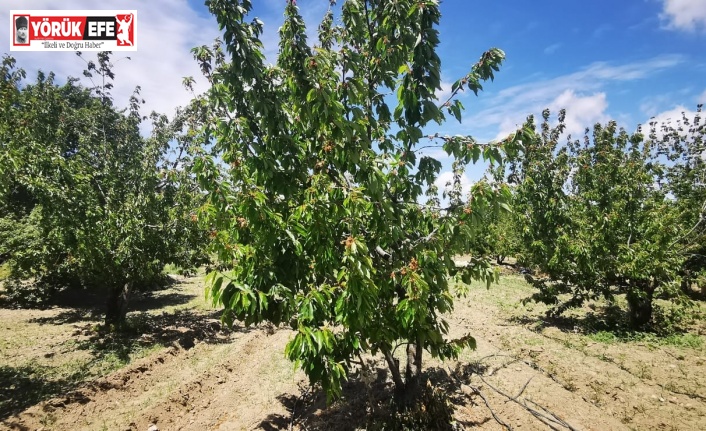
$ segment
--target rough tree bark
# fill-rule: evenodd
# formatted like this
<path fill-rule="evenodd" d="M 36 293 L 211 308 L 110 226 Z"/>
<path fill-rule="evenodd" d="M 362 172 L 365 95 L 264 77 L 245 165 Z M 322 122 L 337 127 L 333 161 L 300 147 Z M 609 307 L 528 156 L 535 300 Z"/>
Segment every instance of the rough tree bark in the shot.
<path fill-rule="evenodd" d="M 654 282 L 647 281 L 640 282 L 638 287 L 628 291 L 627 296 L 629 311 L 630 324 L 633 329 L 643 329 L 647 327 L 651 321 L 653 310 L 653 299 L 656 286 Z"/>
<path fill-rule="evenodd" d="M 422 365 L 423 348 L 420 342 L 416 344 L 407 344 L 407 363 L 405 375 L 405 388 L 404 397 L 402 400 L 402 405 L 407 406 L 413 405 L 420 395 L 421 383 L 420 385 Z"/>
<path fill-rule="evenodd" d="M 106 306 L 106 312 L 105 323 L 106 327 L 120 327 L 124 322 L 126 317 L 128 304 L 132 291 L 132 282 L 127 282 L 122 285 L 118 284 L 111 289 Z"/>
<path fill-rule="evenodd" d="M 392 379 L 395 386 L 394 393 L 394 399 L 400 410 L 412 406 L 419 397 L 421 393 L 421 377 L 423 354 L 423 348 L 421 343 L 408 343 L 406 347 L 406 363 L 404 379 L 403 379 L 399 369 L 399 361 L 395 359 L 389 350 L 383 352 L 389 368 L 392 375 Z"/>

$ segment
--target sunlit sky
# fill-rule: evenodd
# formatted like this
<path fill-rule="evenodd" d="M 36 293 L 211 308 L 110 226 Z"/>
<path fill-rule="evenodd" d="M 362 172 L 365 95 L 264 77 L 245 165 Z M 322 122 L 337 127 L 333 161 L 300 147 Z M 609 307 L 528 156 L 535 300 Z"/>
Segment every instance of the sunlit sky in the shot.
<path fill-rule="evenodd" d="M 631 131 L 654 116 L 660 119 L 681 117 L 681 111 L 694 111 L 698 102 L 706 102 L 706 0 L 599 0 L 587 1 L 545 0 L 541 1 L 511 0 L 498 1 L 446 0 L 441 2 L 440 49 L 444 87 L 440 93 L 448 92 L 452 82 L 464 75 L 484 51 L 493 46 L 506 51 L 507 59 L 493 83 L 488 83 L 481 95 L 465 94 L 460 96 L 467 109 L 461 124 L 452 121 L 440 127 L 440 133 L 472 135 L 482 142 L 501 138 L 522 123 L 528 114 L 539 114 L 545 107 L 556 111 L 566 107 L 568 130 L 576 136 L 586 127 L 612 118 Z M 10 54 L 10 10 L 103 9 L 136 9 L 138 13 L 137 52 L 129 53 L 131 60 L 117 62 L 114 96 L 125 104 L 134 87 L 140 85 L 146 102 L 145 113 L 154 110 L 169 114 L 178 106 L 188 102 L 190 95 L 181 85 L 183 76 L 199 77 L 200 73 L 190 53 L 191 47 L 211 43 L 219 34 L 216 22 L 200 0 L 63 0 L 4 0 L 0 6 L 0 42 L 4 44 L 3 53 Z M 38 69 L 55 72 L 61 82 L 68 76 L 81 76 L 84 63 L 71 52 L 13 52 L 13 56 L 32 78 Z M 268 60 L 274 63 L 277 53 L 277 31 L 283 20 L 284 0 L 253 0 L 252 17 L 259 17 L 265 24 L 264 42 Z M 313 32 L 329 5 L 329 0 L 298 0 L 302 14 Z M 482 168 L 471 168 L 464 181 L 467 185 L 482 175 Z M 205 82 L 200 78 L 196 90 L 205 90 Z M 447 172 L 439 179 L 443 183 L 451 174 Z M 444 160 L 445 170 L 450 170 L 450 161 Z"/>

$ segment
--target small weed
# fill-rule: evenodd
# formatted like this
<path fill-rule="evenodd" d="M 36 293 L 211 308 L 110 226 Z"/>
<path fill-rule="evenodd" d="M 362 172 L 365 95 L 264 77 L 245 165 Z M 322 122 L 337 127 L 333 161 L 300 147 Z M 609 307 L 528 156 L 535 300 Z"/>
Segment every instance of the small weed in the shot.
<path fill-rule="evenodd" d="M 638 363 L 637 365 L 637 369 L 634 373 L 635 376 L 643 380 L 648 380 L 652 379 L 652 367 L 646 364 L 642 363 Z"/>
<path fill-rule="evenodd" d="M 574 383 L 573 378 L 569 377 L 570 378 L 564 379 L 564 383 L 563 385 L 564 389 L 565 389 L 571 392 L 574 392 L 578 390 L 578 386 Z"/>
<path fill-rule="evenodd" d="M 589 395 L 587 400 L 597 406 L 600 406 L 602 402 L 602 397 L 600 394 L 601 389 L 600 388 L 596 388 L 593 384 L 589 385 L 591 386 L 592 391 Z"/>
<path fill-rule="evenodd" d="M 681 364 L 677 364 L 677 368 L 684 377 L 688 377 L 688 372 L 689 370 Z"/>
<path fill-rule="evenodd" d="M 662 388 L 670 392 L 676 392 L 680 390 L 680 387 L 673 381 L 668 381 Z"/>
<path fill-rule="evenodd" d="M 561 344 L 568 349 L 572 349 L 577 348 L 577 350 L 580 350 L 570 339 L 566 338 L 561 340 L 560 339 Z"/>
<path fill-rule="evenodd" d="M 545 366 L 545 368 L 546 372 L 551 376 L 556 376 L 557 374 L 557 367 L 554 363 L 550 362 Z"/>
<path fill-rule="evenodd" d="M 612 332 L 606 331 L 599 331 L 585 336 L 590 340 L 601 343 L 610 344 L 618 342 L 619 338 Z"/>
<path fill-rule="evenodd" d="M 620 419 L 623 424 L 627 424 L 632 422 L 634 418 L 633 413 L 627 408 L 626 407 L 623 411 Z"/>
<path fill-rule="evenodd" d="M 534 338 L 529 338 L 524 340 L 525 345 L 529 346 L 533 346 L 542 345 L 546 342 L 544 338 L 536 337 L 532 337 Z"/>
<path fill-rule="evenodd" d="M 507 350 L 511 349 L 514 344 L 514 342 L 510 340 L 508 336 L 506 334 L 502 334 L 500 337 L 500 343 L 502 347 L 502 348 Z"/>
<path fill-rule="evenodd" d="M 40 423 L 45 427 L 50 427 L 55 423 L 57 418 L 56 417 L 53 413 L 49 413 L 45 415 L 40 419 Z"/>

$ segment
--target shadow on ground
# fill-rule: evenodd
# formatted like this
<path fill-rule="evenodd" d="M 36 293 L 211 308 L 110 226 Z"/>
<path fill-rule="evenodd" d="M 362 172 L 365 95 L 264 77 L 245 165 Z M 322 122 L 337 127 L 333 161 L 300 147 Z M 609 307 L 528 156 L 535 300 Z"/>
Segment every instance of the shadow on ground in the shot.
<path fill-rule="evenodd" d="M 690 327 L 689 310 L 683 312 L 683 316 L 675 318 L 671 317 L 665 318 L 659 315 L 657 306 L 653 315 L 653 320 L 647 327 L 640 329 L 633 328 L 629 321 L 628 312 L 615 304 L 610 304 L 601 306 L 589 305 L 590 311 L 580 315 L 534 315 L 528 314 L 517 316 L 511 316 L 504 319 L 508 322 L 521 325 L 535 332 L 540 333 L 547 328 L 555 328 L 564 333 L 580 334 L 589 336 L 594 335 L 610 340 L 627 342 L 650 337 L 666 338 L 673 335 L 678 336 L 687 334 L 694 329 Z"/>
<path fill-rule="evenodd" d="M 90 351 L 91 359 L 87 363 L 75 364 L 65 364 L 59 367 L 40 365 L 35 361 L 19 366 L 0 366 L 0 421 L 18 413 L 33 405 L 56 396 L 72 392 L 77 387 L 106 373 L 129 364 L 138 352 L 169 346 L 176 346 L 185 350 L 191 349 L 199 342 L 217 344 L 229 342 L 232 332 L 246 332 L 254 329 L 235 326 L 231 330 L 220 323 L 220 311 L 203 312 L 190 309 L 158 314 L 143 311 L 171 305 L 186 303 L 194 298 L 193 294 L 174 293 L 141 295 L 133 304 L 132 310 L 139 310 L 129 314 L 125 327 L 122 331 L 106 332 L 100 330 L 101 309 L 86 307 L 92 301 L 84 299 L 83 306 L 63 311 L 52 317 L 35 319 L 34 323 L 59 325 L 73 324 L 66 329 L 72 332 L 69 344 L 62 345 L 62 349 Z M 49 352 L 46 357 L 54 356 L 55 352 Z"/>
<path fill-rule="evenodd" d="M 54 324 L 58 325 L 89 321 L 99 321 L 105 313 L 106 299 L 108 295 L 107 291 L 94 289 L 67 289 L 56 294 L 47 305 L 67 309 L 54 316 L 34 319 L 30 323 L 49 324 Z M 170 284 L 170 292 L 164 294 L 163 289 L 138 292 L 134 293 L 128 307 L 130 312 L 144 312 L 160 308 L 187 304 L 197 296 L 185 290 L 178 281 L 172 280 Z"/>
<path fill-rule="evenodd" d="M 357 376 L 351 376 L 343 386 L 342 398 L 327 406 L 325 393 L 321 388 L 301 387 L 299 395 L 287 394 L 276 397 L 287 411 L 287 415 L 271 414 L 258 425 L 258 429 L 269 431 L 297 428 L 316 431 L 335 430 L 344 431 L 362 429 L 398 429 L 390 427 L 392 423 L 398 424 L 405 423 L 413 427 L 407 429 L 453 430 L 449 416 L 457 405 L 461 405 L 467 403 L 467 398 L 460 389 L 463 381 L 467 381 L 470 374 L 478 370 L 469 366 L 462 366 L 452 371 L 451 376 L 445 368 L 431 368 L 425 371 L 423 378 L 426 383 L 421 407 L 405 413 L 399 413 L 392 402 L 394 388 L 388 378 L 388 370 L 384 368 L 376 368 L 376 380 L 367 387 Z M 460 425 L 473 427 L 480 424 L 468 422 Z"/>
<path fill-rule="evenodd" d="M 162 346 L 177 345 L 181 348 L 187 350 L 193 348 L 196 342 L 204 342 L 212 344 L 224 343 L 229 341 L 229 334 L 233 331 L 248 331 L 253 328 L 237 328 L 229 329 L 223 326 L 219 320 L 221 312 L 217 311 L 204 313 L 191 310 L 179 310 L 172 313 L 155 314 L 141 313 L 130 315 L 123 330 L 114 332 L 96 332 L 87 339 L 78 343 L 78 348 L 89 350 L 97 358 L 109 355 L 127 363 L 132 353 L 139 349 L 149 348 L 158 345 Z"/>
<path fill-rule="evenodd" d="M 80 383 L 85 376 L 81 371 L 77 371 L 67 376 L 55 379 L 47 379 L 46 376 L 53 373 L 52 367 L 43 366 L 36 364 L 31 364 L 16 367 L 8 366 L 0 366 L 0 385 L 3 389 L 0 393 L 0 421 L 48 398 L 70 391 Z"/>
<path fill-rule="evenodd" d="M 557 316 L 537 315 L 528 315 L 512 316 L 507 318 L 508 321 L 517 324 L 531 327 L 536 331 L 551 327 L 557 328 L 563 332 L 580 332 L 586 334 L 595 333 L 601 331 L 616 331 L 627 325 L 625 313 L 619 306 L 611 305 L 587 313 L 581 316 L 569 316 L 561 315 Z"/>

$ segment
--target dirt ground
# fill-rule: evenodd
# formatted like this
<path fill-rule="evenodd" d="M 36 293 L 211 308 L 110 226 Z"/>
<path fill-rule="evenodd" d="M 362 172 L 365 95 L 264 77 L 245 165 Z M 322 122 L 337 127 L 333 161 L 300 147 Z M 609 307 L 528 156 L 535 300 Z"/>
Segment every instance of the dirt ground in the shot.
<path fill-rule="evenodd" d="M 129 318 L 135 334 L 114 340 L 95 332 L 99 316 L 90 307 L 41 310 L 0 310 L 0 429 L 23 430 L 196 430 L 359 429 L 365 426 L 370 396 L 377 405 L 390 384 L 381 361 L 376 361 L 380 375 L 370 391 L 353 376 L 345 389 L 345 401 L 327 407 L 321 393 L 309 388 L 302 373 L 283 357 L 284 346 L 292 334 L 291 330 L 268 327 L 224 329 L 218 321 L 218 313 L 205 303 L 199 279 L 181 278 L 173 287 L 136 300 Z M 456 404 L 457 429 L 513 430 L 695 430 L 706 429 L 706 344 L 698 326 L 693 333 L 664 340 L 650 338 L 625 340 L 602 333 L 588 333 L 582 325 L 548 324 L 541 319 L 543 307 L 518 303 L 532 292 L 520 277 L 509 275 L 487 291 L 484 286 L 472 286 L 468 296 L 457 301 L 457 308 L 449 318 L 453 337 L 471 333 L 477 340 L 478 350 L 464 352 L 459 361 L 426 361 L 427 371 Z"/>

